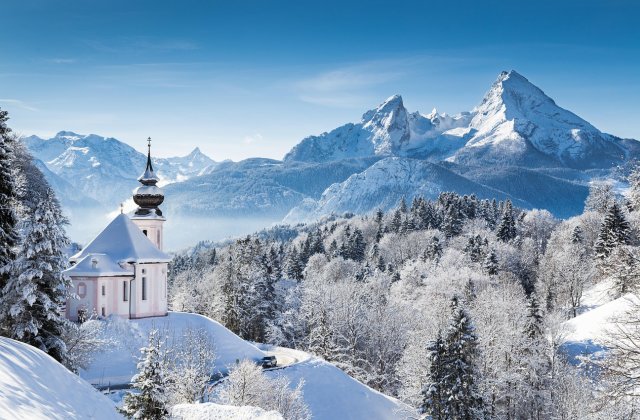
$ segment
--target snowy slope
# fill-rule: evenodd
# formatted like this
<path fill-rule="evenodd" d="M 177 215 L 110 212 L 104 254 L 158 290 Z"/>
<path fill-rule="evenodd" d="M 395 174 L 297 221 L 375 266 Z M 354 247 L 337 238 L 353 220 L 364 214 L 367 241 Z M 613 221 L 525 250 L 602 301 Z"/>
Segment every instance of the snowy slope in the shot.
<path fill-rule="evenodd" d="M 111 401 L 94 389 L 87 383 L 69 371 L 45 353 L 31 346 L 0 336 L 0 418 L 5 419 L 121 419 Z"/>
<path fill-rule="evenodd" d="M 168 316 L 126 321 L 122 320 L 111 320 L 108 329 L 108 334 L 116 341 L 115 345 L 95 355 L 88 369 L 80 372 L 80 376 L 92 384 L 103 385 L 126 384 L 136 372 L 137 359 L 140 355 L 139 349 L 146 344 L 149 331 L 154 328 L 159 330 L 162 337 L 166 338 L 168 343 L 179 340 L 184 330 L 191 328 L 195 330 L 204 329 L 211 338 L 216 355 L 215 368 L 223 372 L 238 359 L 249 359 L 256 360 L 264 356 L 264 353 L 254 346 L 238 337 L 220 324 L 201 315 L 175 312 L 170 312 Z"/>
<path fill-rule="evenodd" d="M 342 214 L 346 212 L 361 213 L 370 212 L 379 208 L 385 210 L 394 207 L 402 197 L 409 201 L 415 196 L 422 196 L 433 200 L 443 191 L 452 191 L 462 194 L 475 194 L 480 198 L 495 198 L 499 199 L 512 198 L 517 206 L 530 207 L 529 203 L 515 199 L 500 191 L 478 184 L 451 171 L 440 165 L 421 160 L 391 157 L 379 161 L 362 172 L 351 176 L 344 182 L 331 185 L 317 201 L 307 200 L 288 214 L 284 221 L 291 223 L 315 219 L 332 214 Z"/>
<path fill-rule="evenodd" d="M 303 389 L 304 399 L 312 414 L 313 419 L 319 420 L 350 419 L 360 419 L 364 420 L 408 418 L 408 414 L 413 414 L 410 408 L 395 399 L 380 393 L 355 380 L 333 365 L 321 359 L 314 357 L 298 364 L 279 370 L 270 371 L 266 374 L 272 377 L 283 375 L 288 376 L 293 387 L 303 378 L 305 382 Z"/>

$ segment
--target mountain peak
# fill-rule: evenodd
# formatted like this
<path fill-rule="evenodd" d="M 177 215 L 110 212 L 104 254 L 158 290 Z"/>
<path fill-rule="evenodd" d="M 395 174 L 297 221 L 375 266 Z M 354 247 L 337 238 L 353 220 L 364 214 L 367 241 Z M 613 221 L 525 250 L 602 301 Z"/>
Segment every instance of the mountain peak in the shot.
<path fill-rule="evenodd" d="M 76 139 L 84 137 L 84 136 L 71 131 L 60 131 L 53 137 L 56 138 L 67 138 Z"/>
<path fill-rule="evenodd" d="M 372 120 L 377 116 L 386 115 L 394 113 L 394 111 L 401 111 L 406 113 L 401 95 L 396 94 L 388 98 L 374 109 L 367 111 L 362 117 L 362 122 L 366 123 Z"/>

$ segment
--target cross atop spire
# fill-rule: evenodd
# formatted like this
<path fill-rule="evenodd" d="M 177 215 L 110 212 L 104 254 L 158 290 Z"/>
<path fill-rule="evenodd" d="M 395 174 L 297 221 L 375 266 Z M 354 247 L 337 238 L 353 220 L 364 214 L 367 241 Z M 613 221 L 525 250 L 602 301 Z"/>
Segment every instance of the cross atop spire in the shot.
<path fill-rule="evenodd" d="M 145 171 L 141 177 L 138 180 L 145 185 L 155 185 L 159 180 L 155 174 L 152 164 L 150 148 L 151 148 L 151 139 L 149 136 L 147 140 L 148 144 L 148 152 L 146 166 Z"/>

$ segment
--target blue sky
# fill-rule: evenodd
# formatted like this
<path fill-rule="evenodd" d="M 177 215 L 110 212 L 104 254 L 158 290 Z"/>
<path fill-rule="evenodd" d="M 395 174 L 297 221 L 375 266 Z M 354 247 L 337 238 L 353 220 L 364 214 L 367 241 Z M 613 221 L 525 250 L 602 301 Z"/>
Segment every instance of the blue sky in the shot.
<path fill-rule="evenodd" d="M 184 154 L 197 146 L 216 160 L 257 156 L 279 158 L 301 139 L 359 119 L 362 114 L 396 92 L 402 94 L 408 110 L 428 112 L 433 108 L 453 114 L 475 107 L 502 69 L 516 69 L 557 101 L 601 129 L 620 136 L 640 139 L 640 4 L 634 0 L 440 1 L 260 1 L 4 0 L 1 8 L 0 41 L 0 107 L 11 112 L 11 127 L 23 134 L 52 135 L 61 129 L 116 137 L 143 151 L 147 135 L 153 137 L 158 155 Z"/>

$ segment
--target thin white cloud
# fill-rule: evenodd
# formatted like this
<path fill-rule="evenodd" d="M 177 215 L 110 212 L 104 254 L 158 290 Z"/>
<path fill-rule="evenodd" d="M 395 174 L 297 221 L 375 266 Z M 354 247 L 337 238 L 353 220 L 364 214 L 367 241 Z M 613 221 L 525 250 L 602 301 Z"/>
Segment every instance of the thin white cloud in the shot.
<path fill-rule="evenodd" d="M 372 90 L 377 87 L 385 85 L 391 85 L 427 65 L 432 65 L 449 59 L 444 57 L 424 56 L 414 56 L 401 58 L 366 61 L 358 63 L 349 64 L 296 81 L 290 85 L 301 101 L 331 107 L 359 107 L 371 101 Z"/>
<path fill-rule="evenodd" d="M 0 99 L 0 103 L 4 103 L 6 104 L 13 105 L 19 108 L 31 111 L 38 111 L 38 109 L 28 104 L 23 101 L 16 99 Z"/>
<path fill-rule="evenodd" d="M 55 64 L 73 64 L 77 62 L 77 60 L 73 58 L 51 58 L 44 61 Z"/>

